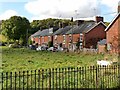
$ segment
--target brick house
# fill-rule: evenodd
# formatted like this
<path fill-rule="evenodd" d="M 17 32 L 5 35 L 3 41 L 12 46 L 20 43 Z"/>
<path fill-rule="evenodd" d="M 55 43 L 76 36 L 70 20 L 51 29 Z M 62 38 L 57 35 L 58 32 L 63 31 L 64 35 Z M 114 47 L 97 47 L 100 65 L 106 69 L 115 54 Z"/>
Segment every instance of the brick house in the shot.
<path fill-rule="evenodd" d="M 53 45 L 56 46 L 60 46 L 60 43 L 63 48 L 68 47 L 64 45 L 66 45 L 66 35 L 65 35 L 67 31 L 68 31 L 73 27 L 71 26 L 66 26 L 62 28 L 60 28 L 55 32 L 51 35 L 53 35 Z"/>
<path fill-rule="evenodd" d="M 118 14 L 116 16 L 105 30 L 106 31 L 107 45 L 107 50 L 111 53 L 117 53 L 118 51 L 119 49 L 120 51 L 120 46 L 119 48 L 120 44 L 119 46 L 120 42 L 118 41 L 120 41 L 119 37 L 120 39 L 120 3 L 119 1 L 118 8 Z"/>
<path fill-rule="evenodd" d="M 39 44 L 37 45 L 45 45 L 43 44 L 47 45 L 49 41 L 53 41 L 53 35 L 52 37 L 53 32 L 54 32 L 58 29 L 54 27 L 53 28 L 45 29 L 41 31 L 40 30 L 35 33 L 32 35 L 31 36 L 31 40 L 34 41 L 36 41 L 34 42 Z"/>
<path fill-rule="evenodd" d="M 77 48 L 76 45 L 78 41 L 80 46 L 79 47 L 80 49 L 85 48 L 97 48 L 97 42 L 101 40 L 106 38 L 106 34 L 104 30 L 105 30 L 106 26 L 105 25 L 102 21 L 103 21 L 103 17 L 101 17 L 97 16 L 96 19 L 96 21 L 83 21 L 79 23 L 81 24 L 73 26 L 73 28 L 66 33 L 67 40 L 65 41 L 67 41 L 66 45 L 67 43 L 66 47 L 67 45 L 69 49 L 71 49 L 75 50 Z"/>
<path fill-rule="evenodd" d="M 104 31 L 106 27 L 103 22 L 103 17 L 96 16 L 96 21 L 87 21 L 79 20 L 77 21 L 77 25 L 70 26 L 66 26 L 62 28 L 57 29 L 55 30 L 51 28 L 50 29 L 46 29 L 41 31 L 39 31 L 32 35 L 33 36 L 33 40 L 40 45 L 44 44 L 48 44 L 49 41 L 53 41 L 53 44 L 56 46 L 60 46 L 61 44 L 63 48 L 69 48 L 67 49 L 72 50 L 73 47 L 74 51 L 77 47 L 76 46 L 77 42 L 81 42 L 79 43 L 79 47 L 82 49 L 83 48 L 95 48 L 97 47 L 97 43 L 98 41 L 106 38 L 105 31 Z M 53 32 L 50 32 L 51 31 Z"/>
<path fill-rule="evenodd" d="M 38 31 L 31 35 L 30 38 L 31 40 L 36 42 L 37 44 L 38 42 L 38 40 L 36 40 L 37 36 L 41 33 L 41 30 L 38 30 Z"/>

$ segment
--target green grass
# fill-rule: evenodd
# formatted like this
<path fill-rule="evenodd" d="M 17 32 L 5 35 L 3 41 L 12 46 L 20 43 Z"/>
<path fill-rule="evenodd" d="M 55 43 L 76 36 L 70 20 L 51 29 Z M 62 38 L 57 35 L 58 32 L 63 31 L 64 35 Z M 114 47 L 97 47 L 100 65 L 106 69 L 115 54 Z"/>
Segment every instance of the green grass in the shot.
<path fill-rule="evenodd" d="M 28 49 L 20 48 L 21 49 L 13 48 L 2 47 L 2 70 L 5 72 L 15 71 L 32 70 L 44 68 L 44 69 L 51 68 L 59 68 L 72 67 L 89 66 L 96 65 L 96 61 L 99 59 L 104 59 L 104 55 L 100 54 L 89 54 L 79 53 L 81 54 L 73 53 L 57 52 L 38 51 L 36 51 Z"/>

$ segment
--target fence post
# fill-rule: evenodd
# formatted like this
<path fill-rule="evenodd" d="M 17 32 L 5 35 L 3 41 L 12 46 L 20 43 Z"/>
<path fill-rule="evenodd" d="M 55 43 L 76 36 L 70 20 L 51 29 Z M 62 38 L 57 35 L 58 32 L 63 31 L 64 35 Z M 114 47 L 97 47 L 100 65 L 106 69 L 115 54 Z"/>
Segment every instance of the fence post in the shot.
<path fill-rule="evenodd" d="M 42 69 L 42 90 L 43 90 L 44 86 L 44 69 Z"/>
<path fill-rule="evenodd" d="M 24 90 L 24 78 L 25 74 L 24 76 L 25 71 L 23 71 L 23 90 Z"/>
<path fill-rule="evenodd" d="M 96 90 L 98 87 L 98 70 L 97 72 L 98 67 L 97 65 L 95 69 L 96 71 Z"/>
<path fill-rule="evenodd" d="M 2 86 L 2 90 L 3 90 L 4 86 L 4 79 L 3 75 L 4 76 L 2 71 L 2 82 L 1 80 Z"/>
<path fill-rule="evenodd" d="M 12 72 L 10 72 L 10 90 L 12 90 Z"/>
<path fill-rule="evenodd" d="M 15 90 L 16 90 L 16 83 L 17 73 L 15 71 Z"/>
<path fill-rule="evenodd" d="M 120 62 L 119 60 L 118 69 L 118 78 L 119 80 L 118 79 L 119 84 L 118 88 L 120 88 Z M 120 57 L 119 58 L 120 60 Z"/>
<path fill-rule="evenodd" d="M 35 73 L 35 90 L 36 90 L 36 70 L 34 71 Z"/>
<path fill-rule="evenodd" d="M 51 90 L 51 69 L 49 69 L 49 89 Z"/>

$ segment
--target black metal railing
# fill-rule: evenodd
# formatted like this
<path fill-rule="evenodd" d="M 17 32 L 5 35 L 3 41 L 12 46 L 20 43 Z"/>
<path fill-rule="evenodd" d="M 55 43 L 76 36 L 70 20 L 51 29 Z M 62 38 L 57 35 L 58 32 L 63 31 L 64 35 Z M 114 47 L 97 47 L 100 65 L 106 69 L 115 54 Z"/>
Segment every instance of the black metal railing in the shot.
<path fill-rule="evenodd" d="M 49 69 L 45 69 L 30 71 L 14 72 L 7 73 L 9 72 L 4 73 L 6 72 L 1 73 L 1 78 L 2 78 L 1 82 L 2 86 L 2 89 L 6 89 L 17 90 L 34 88 L 35 89 L 42 89 L 46 88 L 50 89 L 55 88 L 75 88 L 73 89 L 82 88 L 98 88 L 102 89 L 109 88 L 118 88 L 119 86 L 119 82 L 118 65 L 113 65 L 111 66 L 97 66 L 83 67 L 71 68 L 73 67 L 65 68 L 61 68 Z"/>

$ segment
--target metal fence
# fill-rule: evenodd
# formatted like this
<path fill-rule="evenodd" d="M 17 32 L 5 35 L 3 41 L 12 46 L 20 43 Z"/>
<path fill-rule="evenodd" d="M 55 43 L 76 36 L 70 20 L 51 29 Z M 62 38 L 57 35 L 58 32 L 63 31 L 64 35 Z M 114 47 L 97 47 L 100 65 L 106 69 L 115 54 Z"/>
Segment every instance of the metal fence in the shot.
<path fill-rule="evenodd" d="M 98 66 L 80 67 L 74 68 L 70 67 L 68 68 L 64 68 L 46 69 L 30 71 L 14 72 L 15 73 L 11 72 L 1 73 L 1 78 L 2 78 L 1 82 L 2 86 L 2 90 L 3 89 L 9 90 L 7 89 L 16 90 L 33 89 L 33 88 L 36 89 L 56 89 L 71 88 L 75 88 L 73 89 L 84 88 L 93 89 L 100 88 L 100 90 L 102 89 L 111 88 L 119 88 L 120 82 L 119 83 L 118 65 L 115 65 L 111 66 Z"/>

